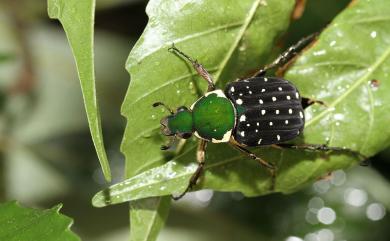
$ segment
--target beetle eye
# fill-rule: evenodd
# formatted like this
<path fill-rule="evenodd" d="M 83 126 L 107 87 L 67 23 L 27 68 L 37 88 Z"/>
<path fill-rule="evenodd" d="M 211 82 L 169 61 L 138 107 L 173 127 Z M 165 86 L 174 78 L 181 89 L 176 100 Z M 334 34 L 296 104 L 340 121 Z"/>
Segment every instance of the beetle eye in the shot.
<path fill-rule="evenodd" d="M 171 136 L 175 134 L 171 132 L 169 128 L 165 126 L 161 126 L 161 130 L 162 134 L 166 136 Z"/>
<path fill-rule="evenodd" d="M 184 139 L 187 139 L 191 137 L 192 135 L 192 133 L 180 133 L 179 136 Z"/>
<path fill-rule="evenodd" d="M 172 133 L 168 126 L 168 117 L 164 117 L 163 120 L 162 118 L 160 122 L 161 126 L 161 130 L 162 134 L 166 136 L 171 136 L 175 134 L 173 133 Z"/>

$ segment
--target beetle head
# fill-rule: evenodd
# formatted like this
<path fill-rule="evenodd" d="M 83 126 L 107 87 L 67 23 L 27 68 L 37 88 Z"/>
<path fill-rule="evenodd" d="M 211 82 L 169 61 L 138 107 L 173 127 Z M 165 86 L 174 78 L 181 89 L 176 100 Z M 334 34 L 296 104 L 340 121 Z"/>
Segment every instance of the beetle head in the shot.
<path fill-rule="evenodd" d="M 187 107 L 183 106 L 182 106 L 178 108 L 177 108 L 176 112 L 174 112 L 167 116 L 161 119 L 160 123 L 161 125 L 161 131 L 163 135 L 167 136 L 171 136 L 176 135 L 181 138 L 186 139 L 190 138 L 191 137 L 193 132 L 192 113 Z"/>
<path fill-rule="evenodd" d="M 169 145 L 163 145 L 161 149 L 164 150 L 168 149 L 173 143 L 176 137 L 179 137 L 183 139 L 187 139 L 191 137 L 193 132 L 192 113 L 187 107 L 183 106 L 179 107 L 176 111 L 171 110 L 168 106 L 161 102 L 153 103 L 153 107 L 164 106 L 171 114 L 162 118 L 160 122 L 161 128 L 161 133 L 166 136 L 173 137 L 170 141 Z"/>

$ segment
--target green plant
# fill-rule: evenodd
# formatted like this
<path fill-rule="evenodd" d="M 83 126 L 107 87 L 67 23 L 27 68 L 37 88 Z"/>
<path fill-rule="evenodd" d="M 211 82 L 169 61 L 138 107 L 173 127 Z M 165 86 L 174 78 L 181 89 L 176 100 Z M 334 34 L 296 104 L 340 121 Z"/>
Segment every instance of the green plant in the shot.
<path fill-rule="evenodd" d="M 172 43 L 201 62 L 214 78 L 217 87 L 222 88 L 229 82 L 248 74 L 267 63 L 288 46 L 309 33 L 320 31 L 320 35 L 315 43 L 304 50 L 300 56 L 281 71 L 276 73 L 293 82 L 303 95 L 324 101 L 328 106 L 312 106 L 305 111 L 307 119 L 304 133 L 296 142 L 316 143 L 351 148 L 371 157 L 389 147 L 390 141 L 390 131 L 387 127 L 390 110 L 389 96 L 390 80 L 387 73 L 390 65 L 390 29 L 388 14 L 390 7 L 386 0 L 355 0 L 333 19 L 332 6 L 343 6 L 347 1 L 329 4 L 328 12 L 322 10 L 321 3 L 308 3 L 317 7 L 308 10 L 307 14 L 313 16 L 308 20 L 291 19 L 294 11 L 304 6 L 305 1 L 283 0 L 245 0 L 241 1 L 221 0 L 190 1 L 186 0 L 150 0 L 146 9 L 149 19 L 147 26 L 128 56 L 126 67 L 131 79 L 121 111 L 127 122 L 120 149 L 125 156 L 124 180 L 97 193 L 92 200 L 93 206 L 100 207 L 130 202 L 131 240 L 155 240 L 166 221 L 171 207 L 171 194 L 178 194 L 185 189 L 196 165 L 195 157 L 196 143 L 194 139 L 179 143 L 173 152 L 161 152 L 160 146 L 165 140 L 160 132 L 159 120 L 167 114 L 163 110 L 151 108 L 154 102 L 163 101 L 174 107 L 192 104 L 207 88 L 188 64 L 168 51 Z M 278 166 L 275 191 L 269 189 L 271 179 L 266 170 L 225 144 L 214 145 L 210 144 L 207 151 L 205 173 L 196 188 L 243 194 L 248 197 L 265 196 L 272 199 L 271 191 L 288 194 L 303 190 L 311 183 L 330 172 L 356 165 L 359 161 L 351 156 L 264 148 L 252 149 L 256 154 Z M 64 29 L 75 59 L 90 131 L 105 180 L 118 179 L 117 173 L 111 174 L 111 170 L 106 152 L 107 147 L 113 148 L 111 136 L 105 134 L 105 146 L 103 140 L 99 103 L 106 103 L 98 95 L 95 71 L 107 72 L 109 76 L 114 76 L 109 68 L 101 65 L 95 69 L 94 42 L 95 0 L 48 0 L 48 15 L 60 21 Z M 18 233 L 11 230 L 22 224 L 28 216 L 20 217 L 16 214 L 25 212 L 54 221 L 43 220 L 42 224 L 68 236 L 63 240 L 80 240 L 67 229 L 70 222 L 57 213 L 58 208 L 42 211 L 26 210 L 13 203 L 7 203 L 0 206 L 1 214 L 8 212 L 14 224 L 0 231 L 0 237 L 12 237 L 19 240 L 28 240 L 29 233 Z M 59 158 L 51 152 L 53 136 L 38 145 L 32 141 L 26 141 L 23 135 L 9 131 L 0 143 L 2 159 L 12 159 L 11 149 L 17 149 L 19 157 L 33 152 L 35 156 Z M 1 91 L 1 110 L 7 113 L 7 122 L 10 126 L 24 119 L 10 110 L 9 103 L 15 101 L 7 91 Z M 75 173 L 79 168 L 66 168 L 54 160 L 49 166 L 67 173 L 75 188 L 84 185 L 85 179 L 77 180 Z M 3 78 L 1 67 L 19 59 L 18 51 L 0 49 L 0 79 Z M 32 55 L 27 44 L 22 42 L 21 48 L 27 60 L 26 69 L 33 69 Z M 43 118 L 35 123 L 42 123 L 49 132 L 54 129 L 49 126 L 59 120 L 51 121 Z M 34 103 L 35 92 L 27 92 L 23 103 Z M 97 188 L 87 183 L 82 190 L 90 195 Z M 33 240 L 46 238 L 31 226 Z M 389 209 L 387 195 L 372 194 L 384 201 L 384 206 Z M 277 234 L 264 235 L 259 239 L 278 240 Z M 100 1 L 102 8 L 123 2 Z M 301 194 L 300 198 L 292 195 L 290 200 L 303 200 L 308 194 Z M 21 16 L 33 18 L 34 14 L 26 15 L 21 14 L 15 17 L 20 22 Z M 105 126 L 121 127 L 119 120 Z M 116 77 L 109 78 L 107 86 L 116 83 Z M 109 98 L 116 96 L 118 88 L 110 93 Z M 57 71 L 52 75 L 61 77 L 61 72 Z M 65 192 L 65 187 L 59 186 L 57 190 Z M 76 121 L 77 117 L 70 117 L 68 121 Z M 243 234 L 247 227 L 239 227 Z M 69 100 L 80 100 L 72 95 Z M 249 240 L 255 235 L 244 236 Z M 195 219 L 195 214 L 186 214 Z M 329 24 L 323 29 L 325 23 L 330 20 Z M 32 77 L 28 83 L 35 83 Z M 4 32 L 0 21 L 0 31 Z M 34 8 L 31 12 L 40 12 Z M 327 16 L 320 20 L 318 16 Z"/>

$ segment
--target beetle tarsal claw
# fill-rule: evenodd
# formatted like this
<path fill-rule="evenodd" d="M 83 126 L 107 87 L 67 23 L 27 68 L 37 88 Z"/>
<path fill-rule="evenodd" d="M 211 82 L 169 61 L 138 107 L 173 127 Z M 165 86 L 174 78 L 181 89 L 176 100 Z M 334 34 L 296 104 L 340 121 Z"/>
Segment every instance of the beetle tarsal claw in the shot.
<path fill-rule="evenodd" d="M 168 150 L 169 148 L 169 147 L 165 145 L 161 145 L 160 149 L 163 150 Z"/>
<path fill-rule="evenodd" d="M 176 48 L 174 42 L 172 42 L 171 47 L 168 48 L 168 51 L 173 52 Z"/>

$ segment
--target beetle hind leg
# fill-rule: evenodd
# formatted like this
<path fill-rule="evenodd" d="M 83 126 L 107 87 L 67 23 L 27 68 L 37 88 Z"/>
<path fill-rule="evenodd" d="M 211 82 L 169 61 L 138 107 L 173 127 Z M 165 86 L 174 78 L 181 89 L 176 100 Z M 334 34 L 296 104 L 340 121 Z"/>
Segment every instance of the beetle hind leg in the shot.
<path fill-rule="evenodd" d="M 302 105 L 303 109 L 305 109 L 310 106 L 314 104 L 318 104 L 325 107 L 328 107 L 328 105 L 324 102 L 320 100 L 313 99 L 304 97 L 302 97 L 301 100 Z"/>
<path fill-rule="evenodd" d="M 329 146 L 326 144 L 300 144 L 298 145 L 283 143 L 279 144 L 272 145 L 275 147 L 280 148 L 296 149 L 321 152 L 332 152 L 344 153 L 356 156 L 360 159 L 360 165 L 365 166 L 369 165 L 369 158 L 358 151 L 353 150 L 348 148 L 340 147 L 335 147 Z"/>
<path fill-rule="evenodd" d="M 271 184 L 270 189 L 271 191 L 275 190 L 276 178 L 276 167 L 274 164 L 270 163 L 259 157 L 255 154 L 249 150 L 233 142 L 230 142 L 231 145 L 238 150 L 245 154 L 250 158 L 257 161 L 260 165 L 264 167 L 270 172 L 271 178 Z"/>

